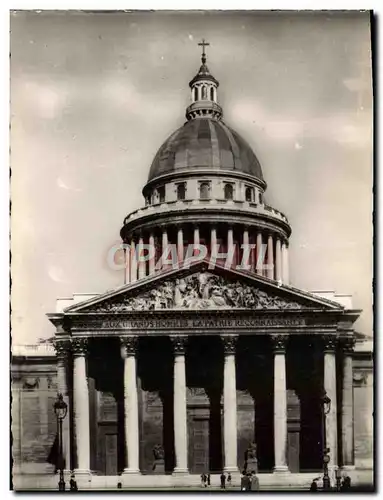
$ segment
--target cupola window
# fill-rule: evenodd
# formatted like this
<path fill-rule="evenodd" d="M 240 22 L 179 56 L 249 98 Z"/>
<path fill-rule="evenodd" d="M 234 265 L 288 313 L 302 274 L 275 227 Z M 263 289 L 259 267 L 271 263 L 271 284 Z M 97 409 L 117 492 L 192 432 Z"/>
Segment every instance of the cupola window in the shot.
<path fill-rule="evenodd" d="M 157 188 L 158 196 L 158 201 L 161 203 L 165 202 L 165 186 L 161 186 Z"/>
<path fill-rule="evenodd" d="M 181 183 L 177 185 L 177 200 L 185 200 L 186 194 L 186 185 L 185 183 Z"/>
<path fill-rule="evenodd" d="M 258 195 L 259 201 L 259 203 L 262 204 L 263 202 L 263 196 L 261 192 L 260 191 Z"/>
<path fill-rule="evenodd" d="M 208 182 L 202 182 L 200 185 L 200 199 L 209 199 L 210 197 L 210 183 Z"/>
<path fill-rule="evenodd" d="M 194 100 L 197 101 L 198 101 L 198 87 L 195 87 L 194 90 Z"/>
<path fill-rule="evenodd" d="M 233 200 L 234 191 L 233 186 L 232 184 L 225 184 L 224 191 L 224 196 L 226 200 Z"/>
<path fill-rule="evenodd" d="M 253 188 L 249 187 L 246 187 L 245 194 L 245 198 L 246 202 L 252 202 L 254 198 L 254 192 Z"/>
<path fill-rule="evenodd" d="M 210 100 L 213 101 L 214 101 L 214 89 L 212 86 L 210 89 Z"/>

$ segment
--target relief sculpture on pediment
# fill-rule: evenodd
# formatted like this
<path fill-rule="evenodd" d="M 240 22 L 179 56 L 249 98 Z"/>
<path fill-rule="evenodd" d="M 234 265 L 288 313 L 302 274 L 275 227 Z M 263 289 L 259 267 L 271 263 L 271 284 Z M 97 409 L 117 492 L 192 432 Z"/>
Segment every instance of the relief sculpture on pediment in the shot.
<path fill-rule="evenodd" d="M 301 309 L 302 307 L 299 303 L 286 300 L 284 298 L 269 294 L 255 287 L 250 286 L 239 281 L 228 281 L 222 277 L 203 272 L 183 278 L 166 281 L 156 288 L 147 291 L 137 296 L 127 296 L 122 298 L 105 301 L 94 309 L 95 312 L 118 312 L 148 310 L 185 309 L 193 310 L 208 309 L 229 309 L 233 308 L 244 309 Z"/>

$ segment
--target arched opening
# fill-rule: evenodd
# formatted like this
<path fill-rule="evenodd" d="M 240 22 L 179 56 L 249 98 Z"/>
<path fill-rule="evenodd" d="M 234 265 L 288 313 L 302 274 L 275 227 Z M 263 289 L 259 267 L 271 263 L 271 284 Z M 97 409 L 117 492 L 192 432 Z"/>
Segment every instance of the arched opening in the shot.
<path fill-rule="evenodd" d="M 177 185 L 177 200 L 185 200 L 186 194 L 186 185 L 185 183 L 181 183 Z"/>
<path fill-rule="evenodd" d="M 248 202 L 252 202 L 253 200 L 253 192 L 254 194 L 253 188 L 249 187 L 247 187 L 245 191 L 245 200 Z"/>
<path fill-rule="evenodd" d="M 200 185 L 200 199 L 209 199 L 210 197 L 210 184 L 207 182 L 202 182 Z"/>
<path fill-rule="evenodd" d="M 234 191 L 233 186 L 232 184 L 225 184 L 224 191 L 224 196 L 226 200 L 231 200 L 233 199 L 233 195 Z"/>
<path fill-rule="evenodd" d="M 261 192 L 259 192 L 258 195 L 259 203 L 262 204 L 263 202 L 263 196 Z"/>
<path fill-rule="evenodd" d="M 214 88 L 212 87 L 210 87 L 210 100 L 213 101 L 214 101 Z"/>
<path fill-rule="evenodd" d="M 161 186 L 157 188 L 158 198 L 159 203 L 161 203 L 165 202 L 165 186 Z"/>
<path fill-rule="evenodd" d="M 198 101 L 198 89 L 196 86 L 194 89 L 194 101 Z"/>

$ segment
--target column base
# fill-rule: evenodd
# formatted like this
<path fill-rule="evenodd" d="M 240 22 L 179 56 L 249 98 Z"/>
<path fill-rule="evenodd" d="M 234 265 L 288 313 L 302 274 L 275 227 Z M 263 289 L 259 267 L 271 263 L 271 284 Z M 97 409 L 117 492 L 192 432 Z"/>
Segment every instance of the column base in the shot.
<path fill-rule="evenodd" d="M 225 466 L 223 470 L 223 472 L 234 474 L 233 473 L 235 474 L 240 472 L 238 467 L 236 466 Z"/>
<path fill-rule="evenodd" d="M 127 468 L 123 471 L 122 475 L 129 475 L 136 474 L 140 474 L 140 470 L 139 469 Z"/>
<path fill-rule="evenodd" d="M 279 474 L 280 473 L 290 473 L 290 471 L 287 465 L 277 465 L 279 466 L 274 466 L 273 471 L 273 473 Z"/>
<path fill-rule="evenodd" d="M 172 475 L 176 476 L 185 475 L 189 475 L 189 472 L 187 468 L 174 468 Z"/>
<path fill-rule="evenodd" d="M 341 471 L 352 471 L 356 469 L 356 466 L 354 465 L 344 465 L 340 467 Z"/>
<path fill-rule="evenodd" d="M 73 473 L 79 490 L 83 489 L 84 488 L 90 487 L 92 479 L 92 474 L 90 470 L 80 469 L 74 469 Z"/>

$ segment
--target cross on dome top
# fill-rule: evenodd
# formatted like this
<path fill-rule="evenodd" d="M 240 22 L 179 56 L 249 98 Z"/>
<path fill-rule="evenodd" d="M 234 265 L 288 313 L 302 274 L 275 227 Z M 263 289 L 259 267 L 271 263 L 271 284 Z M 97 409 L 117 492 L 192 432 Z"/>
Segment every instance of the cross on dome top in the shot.
<path fill-rule="evenodd" d="M 206 57 L 205 48 L 206 46 L 210 46 L 210 43 L 206 42 L 205 39 L 202 39 L 202 42 L 199 42 L 198 45 L 201 46 L 202 46 L 202 54 L 201 59 L 203 64 L 207 63 L 206 62 Z"/>

